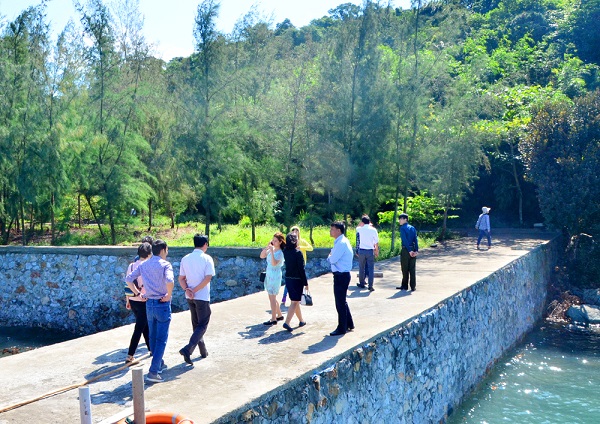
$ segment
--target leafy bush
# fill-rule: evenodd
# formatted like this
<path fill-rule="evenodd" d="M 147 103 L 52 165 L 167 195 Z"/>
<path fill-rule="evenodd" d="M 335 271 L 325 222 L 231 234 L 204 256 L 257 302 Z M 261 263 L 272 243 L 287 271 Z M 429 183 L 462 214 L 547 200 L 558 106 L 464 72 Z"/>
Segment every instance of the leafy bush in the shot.
<path fill-rule="evenodd" d="M 413 196 L 407 198 L 407 211 L 412 225 L 420 225 L 435 224 L 443 218 L 443 208 L 439 201 L 432 195 L 431 195 L 425 191 L 420 194 Z M 391 224 L 393 220 L 394 210 L 390 211 L 378 212 L 378 222 L 380 225 Z M 385 203 L 388 204 L 395 204 L 395 199 L 391 199 Z M 402 198 L 397 201 L 400 204 L 404 203 Z"/>

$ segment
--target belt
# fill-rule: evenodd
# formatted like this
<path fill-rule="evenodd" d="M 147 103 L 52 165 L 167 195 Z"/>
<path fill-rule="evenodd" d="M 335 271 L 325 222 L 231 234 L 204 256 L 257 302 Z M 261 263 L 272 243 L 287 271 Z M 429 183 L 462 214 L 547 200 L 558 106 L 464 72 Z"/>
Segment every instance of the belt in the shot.
<path fill-rule="evenodd" d="M 369 251 L 373 251 L 375 249 L 369 249 L 359 248 L 359 250 Z"/>
<path fill-rule="evenodd" d="M 344 274 L 350 273 L 350 271 L 333 271 L 332 273 L 335 275 Z"/>

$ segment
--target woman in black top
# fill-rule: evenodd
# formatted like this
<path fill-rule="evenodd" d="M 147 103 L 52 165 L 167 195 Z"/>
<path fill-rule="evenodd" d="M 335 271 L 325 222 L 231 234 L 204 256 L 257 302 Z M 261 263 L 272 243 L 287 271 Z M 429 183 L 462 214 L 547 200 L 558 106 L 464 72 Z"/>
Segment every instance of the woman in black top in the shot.
<path fill-rule="evenodd" d="M 291 233 L 287 235 L 285 248 L 283 251 L 286 269 L 285 276 L 285 281 L 291 303 L 283 327 L 290 332 L 294 329 L 289 324 L 295 313 L 299 320 L 299 327 L 306 325 L 301 313 L 300 302 L 303 290 L 305 286 L 308 288 L 308 282 L 306 277 L 304 260 L 301 251 L 297 249 L 298 239 L 295 234 Z"/>

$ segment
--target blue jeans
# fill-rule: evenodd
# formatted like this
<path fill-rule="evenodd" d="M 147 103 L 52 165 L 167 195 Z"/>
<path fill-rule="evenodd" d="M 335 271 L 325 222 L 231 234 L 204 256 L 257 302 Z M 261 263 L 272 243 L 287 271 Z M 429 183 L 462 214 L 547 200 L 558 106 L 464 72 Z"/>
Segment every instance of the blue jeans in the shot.
<path fill-rule="evenodd" d="M 481 230 L 480 228 L 479 233 L 477 244 L 478 247 L 481 241 L 484 236 L 487 237 L 488 247 L 492 246 L 491 245 L 491 237 L 490 230 Z"/>
<path fill-rule="evenodd" d="M 171 302 L 161 302 L 157 299 L 148 299 L 146 303 L 146 308 L 150 340 L 150 349 L 153 355 L 149 373 L 156 374 L 160 371 L 163 357 L 166 347 L 171 319 Z"/>

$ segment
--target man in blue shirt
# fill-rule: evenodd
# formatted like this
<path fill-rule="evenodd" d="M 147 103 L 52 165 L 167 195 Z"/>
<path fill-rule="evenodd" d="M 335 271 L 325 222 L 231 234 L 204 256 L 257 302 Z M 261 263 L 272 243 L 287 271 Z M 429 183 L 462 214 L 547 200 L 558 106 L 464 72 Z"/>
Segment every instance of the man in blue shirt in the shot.
<path fill-rule="evenodd" d="M 401 213 L 399 217 L 401 239 L 402 243 L 401 257 L 402 281 L 401 286 L 395 288 L 401 290 L 408 290 L 409 283 L 412 292 L 416 290 L 416 258 L 418 254 L 418 239 L 416 230 L 412 225 L 408 224 L 408 215 L 405 213 Z"/>
<path fill-rule="evenodd" d="M 476 228 L 479 232 L 477 243 L 477 249 L 480 250 L 480 243 L 484 235 L 487 239 L 488 247 L 488 251 L 491 247 L 491 234 L 490 236 L 491 228 L 489 214 L 491 209 L 487 207 L 482 207 L 482 213 L 479 217 L 476 224 Z"/>
<path fill-rule="evenodd" d="M 346 332 L 354 329 L 353 319 L 348 306 L 346 297 L 351 277 L 350 272 L 352 268 L 353 254 L 352 246 L 349 241 L 345 236 L 345 224 L 339 220 L 331 224 L 330 231 L 330 236 L 335 240 L 334 245 L 327 259 L 330 264 L 333 275 L 335 304 L 338 315 L 338 327 L 329 335 L 333 336 L 339 336 L 345 334 Z"/>
<path fill-rule="evenodd" d="M 171 318 L 171 301 L 174 284 L 173 266 L 166 259 L 168 252 L 168 247 L 165 241 L 158 239 L 153 242 L 152 249 L 153 256 L 127 275 L 125 281 L 130 282 L 141 276 L 143 280 L 146 291 L 144 295 L 146 299 L 146 308 L 150 340 L 149 348 L 153 355 L 151 365 L 146 379 L 151 382 L 161 383 L 165 380 L 159 375 L 166 366 L 162 360 L 167 343 Z"/>

